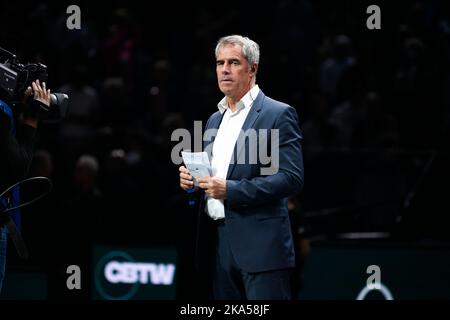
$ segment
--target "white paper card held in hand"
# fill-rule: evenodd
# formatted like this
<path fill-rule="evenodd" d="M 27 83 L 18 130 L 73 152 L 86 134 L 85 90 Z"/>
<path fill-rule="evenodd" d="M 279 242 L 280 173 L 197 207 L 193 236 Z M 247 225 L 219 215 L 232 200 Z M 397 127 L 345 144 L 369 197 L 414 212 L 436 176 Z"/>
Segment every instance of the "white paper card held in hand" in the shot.
<path fill-rule="evenodd" d="M 194 179 L 194 185 L 198 187 L 198 183 L 197 179 L 201 177 L 210 176 L 212 175 L 212 171 L 209 159 L 207 152 L 195 152 L 181 151 L 183 161 L 190 173 Z"/>

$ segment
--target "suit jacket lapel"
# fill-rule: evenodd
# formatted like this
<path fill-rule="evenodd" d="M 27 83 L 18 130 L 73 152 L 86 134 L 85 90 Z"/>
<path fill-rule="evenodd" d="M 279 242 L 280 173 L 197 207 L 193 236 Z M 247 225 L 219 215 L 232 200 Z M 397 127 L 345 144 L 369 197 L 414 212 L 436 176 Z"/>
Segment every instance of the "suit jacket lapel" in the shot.
<path fill-rule="evenodd" d="M 241 134 L 246 132 L 248 129 L 252 128 L 259 115 L 263 105 L 263 101 L 265 97 L 264 92 L 260 91 L 253 104 L 248 115 L 247 116 L 241 130 Z M 248 137 L 245 138 L 245 143 L 238 145 L 237 140 L 236 142 L 231 160 L 231 162 L 229 166 L 227 175 L 227 179 L 229 179 L 234 170 L 236 166 L 237 159 L 240 159 L 241 153 L 249 148 L 247 148 L 248 141 Z M 239 151 L 238 149 L 239 146 Z"/>
<path fill-rule="evenodd" d="M 219 127 L 225 113 L 220 114 L 220 113 L 215 117 L 213 118 L 205 129 L 205 131 L 210 129 L 214 129 L 218 130 Z M 209 145 L 214 143 L 216 136 L 216 134 L 214 134 L 211 138 L 211 140 L 209 141 L 203 141 L 203 149 L 204 149 Z"/>

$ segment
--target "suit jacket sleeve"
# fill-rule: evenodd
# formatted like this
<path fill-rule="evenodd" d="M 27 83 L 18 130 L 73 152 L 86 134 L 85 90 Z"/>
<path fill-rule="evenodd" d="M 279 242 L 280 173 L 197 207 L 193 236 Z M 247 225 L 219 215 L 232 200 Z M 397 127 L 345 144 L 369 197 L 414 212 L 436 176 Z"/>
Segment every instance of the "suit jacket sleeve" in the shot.
<path fill-rule="evenodd" d="M 259 176 L 251 179 L 233 180 L 227 180 L 227 206 L 231 209 L 236 209 L 262 205 L 277 201 L 281 199 L 300 192 L 303 187 L 304 179 L 304 174 L 301 141 L 302 137 L 298 123 L 298 117 L 295 109 L 291 107 L 287 107 L 280 114 L 275 124 L 275 129 L 279 129 L 279 169 L 275 174 L 266 176 Z"/>

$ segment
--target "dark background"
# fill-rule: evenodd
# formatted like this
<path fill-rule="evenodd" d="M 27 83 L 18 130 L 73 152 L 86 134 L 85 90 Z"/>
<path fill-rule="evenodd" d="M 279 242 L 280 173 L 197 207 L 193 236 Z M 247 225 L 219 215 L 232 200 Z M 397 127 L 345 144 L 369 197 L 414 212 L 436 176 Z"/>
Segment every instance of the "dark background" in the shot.
<path fill-rule="evenodd" d="M 446 246 L 449 239 L 448 205 L 450 88 L 450 12 L 444 1 L 403 1 L 377 2 L 353 1 L 285 1 L 214 4 L 110 1 L 106 2 L 1 2 L 0 7 L 0 46 L 17 54 L 22 62 L 41 62 L 49 66 L 48 86 L 55 92 L 67 92 L 71 98 L 67 117 L 59 124 L 40 125 L 36 154 L 29 176 L 47 176 L 55 183 L 52 193 L 39 203 L 22 211 L 23 233 L 32 255 L 27 263 L 19 261 L 11 245 L 7 270 L 24 268 L 46 272 L 49 276 L 49 298 L 88 298 L 89 290 L 76 294 L 65 290 L 65 266 L 77 263 L 89 269 L 91 248 L 94 243 L 159 247 L 176 247 L 179 255 L 178 284 L 179 298 L 191 297 L 193 280 L 192 260 L 195 230 L 195 212 L 187 206 L 185 194 L 179 189 L 177 167 L 170 159 L 172 131 L 177 128 L 192 128 L 194 120 L 206 121 L 222 96 L 216 84 L 214 50 L 217 40 L 223 35 L 242 34 L 258 42 L 262 50 L 257 82 L 266 95 L 294 106 L 298 112 L 304 137 L 305 187 L 301 195 L 291 199 L 293 229 L 298 238 L 299 276 L 308 251 L 321 242 L 340 246 L 343 238 L 353 237 L 355 242 L 407 243 L 412 246 L 429 245 Z M 368 30 L 366 7 L 375 3 L 381 7 L 381 30 Z M 66 9 L 72 3 L 81 7 L 81 30 L 68 30 Z M 76 165 L 81 155 L 88 155 L 99 165 Z M 296 283 L 301 291 L 301 275 Z"/>

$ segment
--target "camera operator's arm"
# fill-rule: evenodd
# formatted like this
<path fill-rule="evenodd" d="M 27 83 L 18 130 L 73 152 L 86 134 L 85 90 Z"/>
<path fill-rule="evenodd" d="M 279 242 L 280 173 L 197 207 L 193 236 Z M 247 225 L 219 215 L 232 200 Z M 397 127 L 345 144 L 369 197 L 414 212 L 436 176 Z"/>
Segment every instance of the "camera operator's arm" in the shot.
<path fill-rule="evenodd" d="M 0 162 L 0 191 L 25 177 L 27 173 L 33 157 L 33 150 L 38 119 L 38 112 L 34 110 L 28 110 L 33 107 L 32 101 L 24 113 L 22 123 L 17 124 L 17 132 L 16 137 L 12 134 L 11 121 L 6 115 L 0 114 L 0 155 L 1 153 Z M 38 101 L 50 106 L 50 91 L 45 89 L 45 83 L 41 87 L 37 80 L 36 83 L 33 82 L 34 95 L 33 100 Z M 26 91 L 24 97 L 24 104 L 27 97 L 33 94 L 30 86 Z"/>
<path fill-rule="evenodd" d="M 35 133 L 36 129 L 30 126 L 23 125 L 18 127 L 17 138 L 12 134 L 11 121 L 5 114 L 0 114 L 0 177 L 0 191 L 22 179 L 26 174 L 33 155 L 33 148 Z"/>

